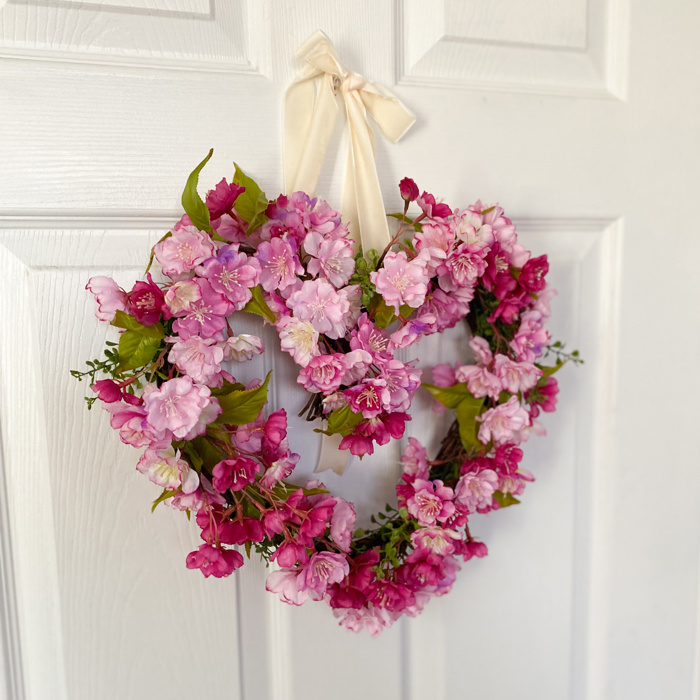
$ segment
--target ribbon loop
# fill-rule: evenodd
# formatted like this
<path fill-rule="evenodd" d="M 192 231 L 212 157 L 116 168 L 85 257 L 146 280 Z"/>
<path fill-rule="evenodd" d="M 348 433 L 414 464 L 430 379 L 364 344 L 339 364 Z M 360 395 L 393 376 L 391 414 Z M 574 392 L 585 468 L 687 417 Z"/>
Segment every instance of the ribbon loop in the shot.
<path fill-rule="evenodd" d="M 391 241 L 376 168 L 374 141 L 368 115 L 372 117 L 386 138 L 396 143 L 414 123 L 415 117 L 396 97 L 382 87 L 366 81 L 363 76 L 348 70 L 342 65 L 330 40 L 322 31 L 317 31 L 302 44 L 296 54 L 306 62 L 296 80 L 287 90 L 285 109 L 285 189 L 288 194 L 300 190 L 314 195 L 338 112 L 337 95 L 341 97 L 345 107 L 350 142 L 341 212 L 353 238 L 365 250 L 372 248 L 381 252 Z"/>

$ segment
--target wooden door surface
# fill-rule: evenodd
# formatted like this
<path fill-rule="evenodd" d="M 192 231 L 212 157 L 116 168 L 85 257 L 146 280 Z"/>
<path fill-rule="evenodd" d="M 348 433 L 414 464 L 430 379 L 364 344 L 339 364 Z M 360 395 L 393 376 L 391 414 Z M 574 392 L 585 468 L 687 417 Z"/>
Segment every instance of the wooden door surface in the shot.
<path fill-rule="evenodd" d="M 298 699 L 337 698 L 527 700 L 698 700 L 700 520 L 696 421 L 700 236 L 692 208 L 700 188 L 699 5 L 691 0 L 243 0 L 0 0 L 0 622 L 0 696 L 13 700 Z M 199 534 L 179 512 L 149 510 L 157 489 L 134 470 L 134 452 L 120 443 L 102 411 L 85 411 L 82 386 L 68 376 L 84 359 L 96 357 L 106 337 L 84 287 L 90 275 L 107 274 L 128 285 L 142 272 L 149 247 L 176 221 L 184 178 L 213 146 L 216 153 L 201 177 L 201 191 L 232 175 L 234 158 L 274 197 L 282 190 L 282 95 L 299 68 L 295 50 L 317 28 L 328 33 L 346 66 L 394 91 L 417 115 L 416 125 L 397 146 L 377 139 L 377 165 L 388 209 L 399 209 L 398 181 L 405 176 L 454 205 L 499 201 L 534 254 L 549 254 L 555 298 L 550 332 L 581 351 L 587 364 L 562 371 L 558 412 L 543 421 L 550 435 L 527 443 L 525 465 L 536 477 L 519 506 L 476 519 L 472 530 L 489 545 L 490 556 L 464 565 L 452 592 L 375 639 L 341 630 L 326 605 L 291 608 L 264 591 L 265 567 L 250 565 L 227 580 L 206 580 L 183 565 Z M 355 501 L 363 518 L 393 498 L 401 443 L 323 479 L 332 490 Z M 276 338 L 264 336 L 268 352 L 248 368 L 252 376 L 274 369 L 271 404 L 294 414 L 306 402 L 287 357 L 276 350 Z M 317 192 L 339 206 L 345 155 L 340 126 Z M 464 337 L 455 331 L 426 339 L 416 352 L 424 366 L 455 359 Z M 436 446 L 445 427 L 424 397 L 416 400 L 408 433 Z M 313 472 L 319 437 L 299 420 L 291 428 L 302 476 Z"/>

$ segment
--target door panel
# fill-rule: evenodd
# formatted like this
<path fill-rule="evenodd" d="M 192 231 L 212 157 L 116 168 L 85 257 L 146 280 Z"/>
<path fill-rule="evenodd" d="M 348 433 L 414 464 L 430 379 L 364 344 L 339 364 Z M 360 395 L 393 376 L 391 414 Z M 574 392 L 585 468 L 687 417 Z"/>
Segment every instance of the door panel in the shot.
<path fill-rule="evenodd" d="M 692 439 L 698 414 L 690 399 L 700 387 L 695 351 L 698 346 L 696 264 L 700 242 L 687 209 L 700 185 L 699 58 L 692 50 L 700 25 L 700 10 L 689 0 L 636 2 L 631 13 L 624 0 L 498 1 L 414 0 L 232 0 L 118 0 L 86 2 L 11 0 L 0 4 L 0 355 L 1 516 L 0 565 L 3 598 L 0 666 L 9 698 L 89 700 L 205 696 L 215 699 L 434 698 L 617 700 L 696 697 L 700 482 Z M 264 591 L 265 568 L 254 562 L 228 579 L 212 581 L 184 568 L 184 557 L 197 540 L 196 528 L 178 513 L 149 508 L 157 490 L 134 471 L 137 453 L 120 443 L 101 410 L 85 411 L 83 389 L 67 372 L 100 351 L 107 332 L 96 322 L 84 284 L 92 274 L 112 274 L 127 285 L 142 273 L 148 249 L 176 220 L 184 178 L 212 145 L 216 153 L 202 175 L 201 190 L 232 174 L 234 159 L 274 197 L 281 189 L 283 92 L 298 70 L 294 50 L 317 28 L 329 34 L 346 66 L 392 89 L 419 117 L 412 131 L 395 147 L 377 138 L 377 164 L 388 210 L 401 208 L 396 183 L 407 175 L 454 206 L 498 200 L 517 224 L 523 244 L 550 257 L 552 284 L 560 291 L 553 303 L 552 335 L 581 350 L 587 364 L 562 371 L 558 412 L 544 420 L 549 435 L 526 444 L 526 467 L 537 476 L 518 507 L 474 519 L 473 531 L 489 544 L 489 557 L 465 564 L 452 593 L 374 639 L 341 630 L 325 605 L 286 606 Z M 323 479 L 332 490 L 356 501 L 361 520 L 393 498 L 402 441 Z M 241 380 L 274 370 L 271 405 L 296 414 L 306 401 L 288 357 L 256 319 L 235 319 L 243 332 L 261 332 L 268 352 L 240 370 Z M 459 358 L 465 337 L 455 330 L 423 341 L 414 353 L 426 367 Z M 339 124 L 317 192 L 339 204 L 346 143 Z M 436 447 L 443 423 L 423 396 L 416 398 L 407 432 Z M 296 418 L 289 433 L 301 459 L 297 478 L 312 475 L 319 448 L 318 435 Z"/>

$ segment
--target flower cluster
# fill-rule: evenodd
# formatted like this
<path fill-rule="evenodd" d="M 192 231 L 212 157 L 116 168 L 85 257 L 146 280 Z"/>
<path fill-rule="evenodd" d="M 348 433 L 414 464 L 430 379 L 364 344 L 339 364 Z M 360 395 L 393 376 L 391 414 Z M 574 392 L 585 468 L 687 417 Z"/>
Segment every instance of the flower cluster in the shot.
<path fill-rule="evenodd" d="M 128 291 L 108 277 L 93 277 L 86 287 L 95 297 L 97 317 L 120 330 L 118 343 L 108 342 L 103 358 L 87 362 L 88 370 L 71 374 L 89 379 L 94 394 L 87 403 L 101 402 L 123 442 L 143 451 L 136 468 L 163 490 L 155 502 L 195 515 L 203 543 L 186 557 L 187 567 L 218 578 L 230 575 L 253 550 L 279 567 L 268 576 L 267 588 L 295 606 L 309 599 L 326 601 L 345 627 L 377 633 L 404 614 L 417 615 L 431 596 L 449 592 L 462 560 L 485 556 L 487 547 L 470 535 L 469 517 L 514 504 L 532 475 L 520 466 L 522 451 L 518 446 L 532 432 L 542 434 L 538 413 L 555 409 L 558 386 L 552 374 L 568 360 L 580 361 L 549 340 L 545 325 L 553 292 L 546 287 L 547 257 L 534 258 L 518 243 L 514 226 L 499 207 L 477 205 L 455 212 L 405 178 L 399 188 L 406 203 L 393 239 L 384 251 L 357 251 L 338 214 L 326 203 L 300 192 L 270 202 L 253 180 L 237 169 L 233 183 L 222 180 L 202 201 L 196 191 L 197 177 L 210 156 L 191 174 L 183 196 L 184 216 L 152 249 L 163 276 L 156 282 L 149 272 Z M 245 385 L 235 380 L 235 366 L 265 351 L 260 337 L 234 332 L 238 312 L 257 314 L 277 329 L 281 347 L 299 366 L 298 383 L 308 392 L 307 419 L 323 421 L 324 432 L 342 434 L 341 448 L 361 456 L 404 433 L 413 396 L 421 385 L 432 394 L 440 410 L 455 410 L 455 420 L 433 461 L 419 442 L 411 437 L 402 459 L 403 477 L 397 488 L 397 503 L 371 519 L 376 528 L 355 530 L 355 507 L 314 481 L 300 486 L 289 481 L 300 457 L 288 444 L 286 410 L 264 413 L 270 376 Z M 416 362 L 403 363 L 394 354 L 424 336 L 449 329 L 464 319 L 469 325 L 474 363 L 435 366 L 432 384 L 424 383 Z M 539 362 L 544 352 L 556 356 L 554 367 Z M 420 212 L 413 220 L 407 216 L 412 201 Z"/>

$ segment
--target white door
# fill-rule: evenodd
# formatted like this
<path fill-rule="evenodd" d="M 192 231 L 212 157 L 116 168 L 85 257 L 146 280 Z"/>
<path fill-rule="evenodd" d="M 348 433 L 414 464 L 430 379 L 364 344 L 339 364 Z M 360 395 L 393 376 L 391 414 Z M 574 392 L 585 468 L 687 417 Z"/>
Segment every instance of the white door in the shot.
<path fill-rule="evenodd" d="M 700 190 L 699 5 L 692 0 L 471 0 L 89 0 L 0 0 L 0 584 L 0 697 L 15 700 L 268 699 L 414 698 L 500 700 L 697 700 L 700 463 L 697 457 L 699 235 L 693 208 Z M 559 410 L 545 422 L 549 435 L 526 444 L 526 465 L 537 477 L 518 506 L 481 518 L 473 528 L 491 548 L 487 559 L 466 563 L 451 594 L 431 602 L 420 618 L 399 623 L 376 640 L 339 629 L 328 608 L 314 603 L 291 609 L 263 590 L 265 569 L 251 564 L 230 579 L 206 580 L 183 565 L 198 533 L 178 512 L 149 509 L 156 488 L 134 471 L 134 454 L 119 442 L 101 411 L 88 412 L 68 371 L 99 352 L 107 332 L 94 319 L 84 284 L 93 274 L 110 274 L 127 284 L 141 273 L 147 248 L 175 222 L 184 178 L 213 145 L 216 154 L 202 176 L 202 189 L 231 174 L 234 158 L 274 197 L 282 188 L 282 97 L 297 68 L 295 49 L 317 28 L 327 32 L 347 66 L 393 90 L 418 116 L 417 124 L 396 147 L 378 139 L 378 165 L 386 202 L 399 207 L 397 181 L 407 175 L 456 206 L 499 200 L 535 254 L 548 253 L 559 294 L 553 306 L 552 333 L 580 350 L 587 364 L 562 371 Z M 368 513 L 393 497 L 398 444 L 325 482 Z M 273 402 L 294 411 L 305 399 L 275 352 L 263 360 L 277 369 Z M 416 403 L 410 434 L 436 443 L 440 428 L 425 401 Z M 420 350 L 425 364 L 451 359 L 458 339 L 448 333 Z M 339 205 L 342 168 L 328 162 L 318 192 Z M 307 426 L 296 424 L 294 435 L 310 473 L 319 443 Z"/>

